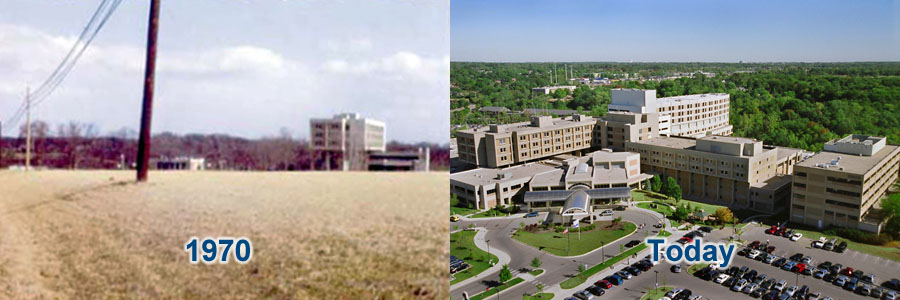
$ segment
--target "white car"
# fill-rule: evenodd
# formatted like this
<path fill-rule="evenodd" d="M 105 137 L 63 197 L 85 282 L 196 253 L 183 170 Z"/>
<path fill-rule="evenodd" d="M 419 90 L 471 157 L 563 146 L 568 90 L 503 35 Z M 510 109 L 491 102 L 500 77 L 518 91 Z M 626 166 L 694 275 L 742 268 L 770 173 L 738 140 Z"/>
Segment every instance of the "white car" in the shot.
<path fill-rule="evenodd" d="M 799 287 L 793 285 L 789 287 L 784 292 L 784 293 L 790 296 L 793 296 L 799 288 Z"/>
<path fill-rule="evenodd" d="M 729 279 L 732 276 L 725 274 L 719 274 L 714 280 L 714 282 L 720 284 Z"/>
<path fill-rule="evenodd" d="M 611 210 L 608 209 L 603 211 L 600 214 L 600 216 L 612 216 L 614 212 Z"/>
<path fill-rule="evenodd" d="M 784 280 L 780 280 L 771 288 L 780 291 L 784 290 L 784 289 L 786 285 L 786 281 Z"/>
<path fill-rule="evenodd" d="M 762 253 L 761 251 L 757 250 L 752 250 L 747 256 L 747 258 L 754 259 Z"/>
<path fill-rule="evenodd" d="M 667 297 L 673 298 L 683 291 L 683 289 L 681 288 L 675 288 L 664 295 Z"/>
<path fill-rule="evenodd" d="M 798 241 L 801 237 L 802 239 L 802 233 L 794 233 L 790 238 L 791 241 Z"/>
<path fill-rule="evenodd" d="M 824 242 L 820 240 L 819 240 L 811 242 L 811 246 L 814 248 L 821 248 L 824 244 Z"/>

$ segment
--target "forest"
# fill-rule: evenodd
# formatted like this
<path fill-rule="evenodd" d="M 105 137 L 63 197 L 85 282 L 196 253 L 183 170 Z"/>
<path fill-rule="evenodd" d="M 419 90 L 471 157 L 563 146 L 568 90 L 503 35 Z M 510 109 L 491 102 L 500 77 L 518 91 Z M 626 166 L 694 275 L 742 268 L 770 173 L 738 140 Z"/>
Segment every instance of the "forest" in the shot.
<path fill-rule="evenodd" d="M 451 123 L 457 127 L 524 118 L 520 116 L 487 116 L 476 109 L 485 106 L 501 106 L 516 110 L 527 108 L 549 108 L 577 110 L 593 116 L 604 116 L 609 102 L 609 90 L 613 88 L 657 89 L 657 97 L 663 97 L 703 93 L 729 93 L 731 101 L 730 121 L 734 128 L 734 135 L 760 139 L 767 144 L 799 148 L 815 151 L 821 150 L 824 142 L 852 133 L 886 136 L 891 144 L 900 144 L 900 63 L 891 62 L 837 63 L 557 63 L 492 63 L 452 62 L 451 67 Z M 591 87 L 581 84 L 572 92 L 562 89 L 550 95 L 533 96 L 530 88 L 551 85 L 575 85 L 567 81 L 563 69 L 569 66 L 576 77 L 597 75 L 612 79 L 624 79 L 606 86 Z M 682 73 L 692 74 L 699 71 L 716 73 L 712 77 L 701 74 L 669 80 L 655 81 L 638 79 Z M 550 82 L 551 74 L 562 75 L 558 81 Z M 625 80 L 626 73 L 630 80 Z"/>

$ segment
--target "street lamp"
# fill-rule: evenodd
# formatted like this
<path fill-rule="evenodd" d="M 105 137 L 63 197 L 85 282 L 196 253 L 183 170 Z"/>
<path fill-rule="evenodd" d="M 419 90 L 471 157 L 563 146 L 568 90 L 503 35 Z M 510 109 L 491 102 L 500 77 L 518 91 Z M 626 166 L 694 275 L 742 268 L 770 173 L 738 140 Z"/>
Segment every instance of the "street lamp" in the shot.
<path fill-rule="evenodd" d="M 605 259 L 604 249 L 605 243 L 601 241 L 601 264 L 604 263 Z"/>
<path fill-rule="evenodd" d="M 658 285 L 658 275 L 659 271 L 658 270 L 654 270 L 655 274 L 655 282 L 656 280 L 655 286 L 657 290 L 659 286 Z"/>
<path fill-rule="evenodd" d="M 485 241 L 487 245 L 488 251 L 487 250 L 488 254 L 488 258 L 489 260 L 488 262 L 490 266 L 491 264 L 492 259 L 491 257 L 490 248 L 489 244 L 490 240 L 485 240 Z"/>

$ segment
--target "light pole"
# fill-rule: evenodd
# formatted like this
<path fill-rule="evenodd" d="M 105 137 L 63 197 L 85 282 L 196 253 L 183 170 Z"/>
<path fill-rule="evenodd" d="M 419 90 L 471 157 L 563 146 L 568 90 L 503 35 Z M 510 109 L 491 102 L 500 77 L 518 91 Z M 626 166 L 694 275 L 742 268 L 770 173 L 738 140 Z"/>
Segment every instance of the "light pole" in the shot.
<path fill-rule="evenodd" d="M 491 257 L 490 248 L 489 244 L 490 240 L 485 240 L 486 244 L 487 244 L 488 252 L 488 264 L 491 265 L 492 258 Z"/>
<path fill-rule="evenodd" d="M 655 286 L 657 290 L 658 288 L 658 275 L 659 271 L 658 270 L 654 270 L 655 274 Z"/>
<path fill-rule="evenodd" d="M 605 261 L 605 257 L 604 250 L 605 243 L 601 241 L 601 263 L 602 265 Z"/>

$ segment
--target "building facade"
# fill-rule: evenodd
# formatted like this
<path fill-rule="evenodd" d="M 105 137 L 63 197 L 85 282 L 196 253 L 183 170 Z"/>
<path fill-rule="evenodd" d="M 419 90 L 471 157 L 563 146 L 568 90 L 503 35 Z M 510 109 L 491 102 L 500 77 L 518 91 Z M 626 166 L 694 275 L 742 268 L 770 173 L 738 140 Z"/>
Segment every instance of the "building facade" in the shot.
<path fill-rule="evenodd" d="M 627 151 L 640 153 L 642 169 L 646 172 L 674 178 L 682 188 L 683 198 L 727 206 L 745 208 L 766 212 L 774 212 L 787 205 L 790 192 L 790 177 L 778 172 L 792 167 L 778 167 L 779 157 L 784 164 L 793 164 L 799 161 L 800 153 L 799 149 L 765 147 L 761 141 L 745 138 L 713 136 L 695 139 L 684 137 L 660 137 L 644 141 L 626 142 Z"/>
<path fill-rule="evenodd" d="M 638 113 L 659 113 L 659 133 L 663 135 L 697 137 L 709 135 L 730 135 L 733 127 L 729 124 L 730 102 L 730 96 L 726 94 L 703 94 L 656 98 L 656 90 L 624 89 L 612 89 L 611 94 L 611 104 L 607 106 L 610 112 L 614 111 Z"/>
<path fill-rule="evenodd" d="M 886 138 L 861 135 L 850 135 L 839 140 L 827 142 L 823 151 L 816 154 L 794 167 L 791 203 L 791 221 L 821 228 L 829 226 L 836 226 L 852 228 L 879 233 L 885 220 L 881 219 L 878 213 L 881 199 L 892 184 L 897 181 L 900 170 L 900 147 L 886 144 Z"/>
<path fill-rule="evenodd" d="M 532 116 L 530 122 L 497 125 L 457 131 L 457 146 L 459 159 L 464 162 L 481 167 L 497 168 L 534 161 L 555 155 L 569 153 L 579 153 L 592 147 L 592 141 L 598 132 L 595 133 L 596 119 L 582 115 L 575 115 L 565 118 L 553 118 L 549 116 Z"/>
<path fill-rule="evenodd" d="M 626 151 L 625 143 L 628 142 L 640 141 L 658 137 L 660 133 L 659 124 L 659 115 L 655 113 L 610 112 L 609 111 L 604 119 L 599 121 L 600 129 L 600 133 L 599 140 L 594 141 L 595 145 L 600 145 L 604 148 L 616 151 Z"/>
<path fill-rule="evenodd" d="M 523 205 L 527 191 L 563 191 L 577 188 L 588 189 L 621 188 L 626 187 L 641 188 L 651 176 L 640 172 L 640 155 L 636 153 L 620 152 L 612 152 L 608 150 L 600 150 L 581 157 L 562 155 L 537 163 L 529 163 L 501 169 L 493 168 L 480 168 L 451 174 L 450 180 L 451 194 L 456 195 L 461 202 L 472 203 L 473 208 L 482 210 L 500 206 L 508 206 L 516 203 Z M 542 208 L 549 208 L 561 203 L 541 203 Z M 597 202 L 591 205 L 605 205 L 610 203 Z"/>
<path fill-rule="evenodd" d="M 313 150 L 323 155 L 326 160 L 335 157 L 342 160 L 341 166 L 344 170 L 357 169 L 365 169 L 366 165 L 367 152 L 372 151 L 384 152 L 386 148 L 385 122 L 368 118 L 361 118 L 359 114 L 353 113 L 345 113 L 336 115 L 329 119 L 310 119 L 310 145 Z"/>

